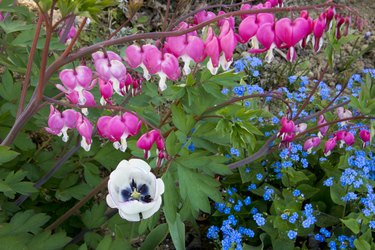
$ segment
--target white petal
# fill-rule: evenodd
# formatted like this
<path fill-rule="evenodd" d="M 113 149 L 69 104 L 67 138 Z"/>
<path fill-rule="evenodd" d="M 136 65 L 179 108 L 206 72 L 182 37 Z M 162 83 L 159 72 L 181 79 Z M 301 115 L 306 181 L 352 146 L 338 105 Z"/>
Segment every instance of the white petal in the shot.
<path fill-rule="evenodd" d="M 252 44 L 251 48 L 254 49 L 259 49 L 259 43 L 256 37 L 257 36 L 253 36 L 251 39 L 251 46 Z"/>
<path fill-rule="evenodd" d="M 318 135 L 318 136 L 321 140 L 323 137 L 323 136 L 321 132 L 319 130 Z"/>
<path fill-rule="evenodd" d="M 68 134 L 67 133 L 68 127 L 64 126 L 61 131 L 62 135 L 63 135 L 62 140 L 63 142 L 67 142 L 69 138 Z"/>
<path fill-rule="evenodd" d="M 125 213 L 130 214 L 138 214 L 151 209 L 155 206 L 156 202 L 157 201 L 153 201 L 149 203 L 146 203 L 135 200 L 130 201 L 124 202 L 117 204 L 119 205 L 118 208 Z"/>
<path fill-rule="evenodd" d="M 207 64 L 207 67 L 211 73 L 212 75 L 216 75 L 218 71 L 218 68 L 220 67 L 214 67 L 211 60 L 210 58 Z"/>
<path fill-rule="evenodd" d="M 83 90 L 84 90 L 81 86 L 77 86 L 75 89 L 78 93 L 79 97 L 78 98 L 78 104 L 81 105 L 85 105 L 86 101 L 86 99 L 83 95 Z"/>
<path fill-rule="evenodd" d="M 136 166 L 138 168 L 142 169 L 147 172 L 150 172 L 151 168 L 148 164 L 148 163 L 140 159 L 130 159 L 129 161 L 129 165 L 132 167 Z"/>
<path fill-rule="evenodd" d="M 150 75 L 148 70 L 144 64 L 142 64 L 144 63 L 140 64 L 140 66 L 143 70 L 143 77 L 148 81 L 151 79 L 151 75 Z"/>
<path fill-rule="evenodd" d="M 117 206 L 113 199 L 112 198 L 110 194 L 109 193 L 106 197 L 106 201 L 108 206 L 112 208 L 117 208 Z"/>
<path fill-rule="evenodd" d="M 81 111 L 86 117 L 89 113 L 87 108 L 82 108 Z"/>
<path fill-rule="evenodd" d="M 189 56 L 185 55 L 181 56 L 181 58 L 184 63 L 183 71 L 185 75 L 187 75 L 191 73 L 190 65 L 191 59 Z"/>
<path fill-rule="evenodd" d="M 271 63 L 274 57 L 273 50 L 276 46 L 273 42 L 270 48 L 267 52 L 265 58 L 265 59 L 267 63 Z"/>
<path fill-rule="evenodd" d="M 100 100 L 100 104 L 103 106 L 107 104 L 107 103 L 103 97 L 101 97 Z"/>
<path fill-rule="evenodd" d="M 155 205 L 149 210 L 142 212 L 142 215 L 143 219 L 146 219 L 150 217 L 157 212 L 160 208 L 162 201 L 161 197 L 160 197 L 155 201 Z"/>
<path fill-rule="evenodd" d="M 140 221 L 140 217 L 139 214 L 130 214 L 123 212 L 125 211 L 119 210 L 119 213 L 120 217 L 126 220 L 134 222 Z"/>
<path fill-rule="evenodd" d="M 120 148 L 121 144 L 120 143 L 116 141 L 116 142 L 113 143 L 113 147 L 117 150 Z"/>
<path fill-rule="evenodd" d="M 163 91 L 166 89 L 167 89 L 167 87 L 166 82 L 167 78 L 166 74 L 162 72 L 158 72 L 159 78 L 160 76 L 159 84 L 159 88 L 162 92 Z"/>
<path fill-rule="evenodd" d="M 121 92 L 120 88 L 120 84 L 117 78 L 111 78 L 110 80 L 112 81 L 113 85 L 112 84 L 114 91 L 115 89 L 115 92 L 121 96 L 123 96 L 123 94 Z"/>
<path fill-rule="evenodd" d="M 91 147 L 91 144 L 87 144 L 86 140 L 83 136 L 81 142 L 81 146 L 85 151 L 89 151 Z"/>
<path fill-rule="evenodd" d="M 127 148 L 127 142 L 126 140 L 128 136 L 129 135 L 125 134 L 121 137 L 121 143 L 120 148 L 119 146 L 120 151 L 125 152 Z"/>
<path fill-rule="evenodd" d="M 156 184 L 155 199 L 163 194 L 165 190 L 165 188 L 163 180 L 161 178 L 157 178 L 159 179 L 156 179 Z"/>
<path fill-rule="evenodd" d="M 232 65 L 233 59 L 229 61 L 227 61 L 224 54 L 223 54 L 220 56 L 219 63 L 225 72 L 226 71 L 230 68 L 231 63 Z"/>

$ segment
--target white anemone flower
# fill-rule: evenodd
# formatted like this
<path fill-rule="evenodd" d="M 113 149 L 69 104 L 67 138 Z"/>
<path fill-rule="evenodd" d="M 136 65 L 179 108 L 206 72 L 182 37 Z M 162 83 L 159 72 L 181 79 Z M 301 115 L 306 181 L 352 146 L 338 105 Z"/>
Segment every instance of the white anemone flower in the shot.
<path fill-rule="evenodd" d="M 118 209 L 121 217 L 126 220 L 131 221 L 139 221 L 142 219 L 146 219 L 150 217 L 159 210 L 162 202 L 161 196 L 164 192 L 164 184 L 161 178 L 156 178 L 154 174 L 150 172 L 151 168 L 145 161 L 138 159 L 130 159 L 129 161 L 125 160 L 121 161 L 115 170 L 110 175 L 108 186 L 109 193 L 106 198 L 107 203 L 109 207 Z"/>

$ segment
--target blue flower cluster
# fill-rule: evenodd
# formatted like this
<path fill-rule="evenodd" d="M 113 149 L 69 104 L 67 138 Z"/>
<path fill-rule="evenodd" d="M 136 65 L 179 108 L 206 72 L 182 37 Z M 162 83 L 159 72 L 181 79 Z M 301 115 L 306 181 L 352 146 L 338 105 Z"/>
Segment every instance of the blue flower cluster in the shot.
<path fill-rule="evenodd" d="M 260 75 L 258 68 L 263 65 L 263 64 L 262 60 L 256 57 L 246 56 L 236 61 L 235 61 L 233 65 L 234 69 L 236 73 L 246 70 L 250 71 L 252 74 L 252 76 L 257 77 Z"/>
<path fill-rule="evenodd" d="M 304 214 L 305 219 L 302 223 L 302 225 L 304 228 L 308 228 L 315 224 L 316 220 L 316 218 L 313 214 L 313 209 L 311 204 L 306 204 L 304 207 L 303 216 Z"/>
<path fill-rule="evenodd" d="M 207 238 L 213 240 L 218 240 L 222 235 L 221 245 L 222 249 L 242 249 L 242 241 L 245 237 L 252 238 L 255 236 L 255 232 L 249 228 L 239 225 L 239 221 L 233 213 L 234 212 L 240 212 L 243 205 L 248 207 L 251 203 L 251 199 L 248 195 L 243 201 L 239 199 L 235 201 L 234 197 L 237 192 L 237 188 L 231 187 L 226 190 L 228 197 L 229 203 L 224 202 L 215 204 L 215 208 L 221 213 L 228 215 L 227 219 L 223 220 L 220 227 L 214 225 L 210 226 L 207 232 Z M 253 213 L 257 213 L 257 210 L 254 206 L 248 216 Z M 258 219 L 259 223 L 262 223 L 262 219 Z"/>

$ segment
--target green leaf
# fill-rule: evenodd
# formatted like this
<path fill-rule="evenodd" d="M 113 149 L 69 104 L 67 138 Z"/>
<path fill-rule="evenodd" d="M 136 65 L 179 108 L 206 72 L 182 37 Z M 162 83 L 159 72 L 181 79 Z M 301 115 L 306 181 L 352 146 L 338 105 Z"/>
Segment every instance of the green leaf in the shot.
<path fill-rule="evenodd" d="M 174 223 L 176 219 L 177 209 L 177 208 L 179 201 L 179 196 L 177 191 L 177 187 L 175 181 L 170 171 L 169 171 L 162 177 L 165 187 L 165 191 L 163 197 L 164 204 L 163 207 L 164 214 L 169 224 L 170 223 Z"/>
<path fill-rule="evenodd" d="M 211 177 L 205 175 L 195 171 L 187 168 L 181 165 L 181 167 L 178 167 L 178 175 L 180 183 L 180 191 L 182 199 L 189 199 L 193 209 L 197 211 L 202 210 L 203 212 L 210 213 L 211 207 L 208 198 L 209 197 L 213 200 L 218 202 L 221 201 L 221 196 L 218 190 L 220 183 L 219 183 Z"/>
<path fill-rule="evenodd" d="M 355 239 L 354 242 L 354 244 L 357 250 L 371 250 L 371 246 L 366 240 L 362 239 Z"/>
<path fill-rule="evenodd" d="M 357 220 L 358 219 L 350 218 L 348 219 L 340 219 L 345 225 L 348 228 L 355 234 L 358 234 L 360 230 L 360 225 Z"/>
<path fill-rule="evenodd" d="M 172 113 L 172 119 L 175 126 L 186 135 L 190 133 L 191 130 L 195 124 L 195 121 L 192 115 L 188 115 L 184 113 L 183 109 L 180 107 L 175 106 L 177 105 L 172 105 L 171 109 Z"/>
<path fill-rule="evenodd" d="M 331 198 L 333 202 L 339 205 L 344 205 L 347 203 L 341 199 L 342 197 L 346 195 L 347 192 L 346 191 L 341 185 L 334 185 L 330 187 L 330 192 Z"/>
<path fill-rule="evenodd" d="M 228 71 L 223 73 L 215 75 L 210 75 L 212 76 L 207 78 L 209 79 L 201 79 L 202 83 L 203 84 L 212 82 L 211 83 L 222 85 L 220 86 L 230 87 L 234 86 L 236 83 L 236 82 L 240 81 L 244 74 L 243 72 L 237 73 L 235 73 L 231 71 Z"/>
<path fill-rule="evenodd" d="M 19 212 L 13 216 L 9 223 L 3 224 L 0 228 L 0 236 L 11 235 L 22 233 L 26 233 L 30 232 L 31 233 L 36 234 L 42 231 L 42 227 L 50 218 L 49 216 L 43 213 L 36 214 L 31 210 L 27 210 L 23 212 Z"/>
<path fill-rule="evenodd" d="M 9 147 L 4 146 L 0 146 L 0 165 L 2 165 L 2 164 L 10 161 L 16 158 L 16 157 L 20 154 L 14 151 L 11 151 Z"/>
<path fill-rule="evenodd" d="M 102 179 L 100 176 L 100 171 L 98 167 L 94 164 L 88 162 L 83 164 L 84 170 L 84 176 L 87 183 L 92 187 L 96 187 L 102 180 Z"/>
<path fill-rule="evenodd" d="M 174 131 L 172 131 L 169 135 L 166 140 L 166 149 L 169 156 L 173 156 L 177 154 L 181 147 L 181 145 L 182 144 L 178 143 L 176 135 Z"/>
<path fill-rule="evenodd" d="M 48 250 L 61 249 L 68 243 L 70 242 L 70 238 L 66 236 L 66 232 L 60 232 L 54 233 L 52 236 L 50 232 L 45 232 L 45 231 L 38 234 L 32 238 L 28 245 L 28 249 Z"/>
<path fill-rule="evenodd" d="M 106 235 L 100 242 L 96 249 L 97 250 L 106 250 L 111 249 L 111 245 L 112 241 L 111 236 L 107 235 Z"/>
<path fill-rule="evenodd" d="M 152 230 L 146 238 L 144 242 L 141 247 L 141 250 L 156 249 L 159 244 L 163 241 L 168 234 L 168 224 L 166 223 L 164 223 L 157 226 L 157 227 Z"/>
<path fill-rule="evenodd" d="M 173 222 L 168 222 L 169 231 L 174 245 L 177 250 L 181 250 L 185 249 L 185 226 L 181 219 L 180 215 L 177 212 L 176 216 L 176 220 Z"/>
<path fill-rule="evenodd" d="M 95 204 L 91 209 L 86 210 L 84 214 L 82 216 L 82 221 L 87 228 L 90 229 L 98 228 L 98 227 L 102 226 L 107 219 L 105 215 L 105 212 L 107 208 L 106 204 L 103 202 L 99 204 Z"/>
<path fill-rule="evenodd" d="M 14 101 L 18 99 L 19 99 L 21 89 L 21 85 L 19 84 L 15 84 L 13 80 L 13 78 L 9 70 L 7 70 L 3 73 L 2 80 L 2 81 L 0 85 L 0 96 L 2 96 L 5 100 L 10 101 Z"/>
<path fill-rule="evenodd" d="M 34 24 L 25 24 L 24 22 L 15 20 L 11 20 L 11 22 L 8 18 L 5 22 L 0 22 L 0 27 L 8 34 L 19 31 L 27 30 L 31 30 L 34 28 Z"/>

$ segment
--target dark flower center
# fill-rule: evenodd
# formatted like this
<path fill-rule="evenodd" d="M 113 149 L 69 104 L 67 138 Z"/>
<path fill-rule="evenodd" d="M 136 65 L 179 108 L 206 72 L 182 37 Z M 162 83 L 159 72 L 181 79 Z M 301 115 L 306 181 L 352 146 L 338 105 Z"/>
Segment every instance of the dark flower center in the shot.
<path fill-rule="evenodd" d="M 126 201 L 136 200 L 148 203 L 152 201 L 152 199 L 149 193 L 149 187 L 145 184 L 136 185 L 138 184 L 132 179 L 129 187 L 125 189 L 121 190 L 121 194 L 125 202 Z"/>

